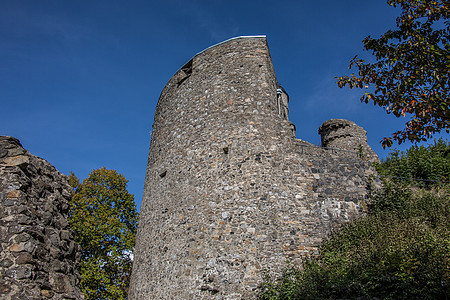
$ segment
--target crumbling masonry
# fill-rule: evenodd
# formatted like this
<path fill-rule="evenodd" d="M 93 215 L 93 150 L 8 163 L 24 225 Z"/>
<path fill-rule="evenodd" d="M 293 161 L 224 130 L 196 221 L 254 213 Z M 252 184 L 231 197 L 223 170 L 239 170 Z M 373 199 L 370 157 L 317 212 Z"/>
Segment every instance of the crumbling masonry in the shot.
<path fill-rule="evenodd" d="M 173 76 L 162 91 L 155 114 L 129 297 L 133 299 L 246 299 L 253 298 L 266 270 L 276 275 L 290 261 L 297 264 L 302 256 L 314 254 L 320 242 L 332 228 L 357 216 L 363 208 L 370 176 L 374 172 L 369 162 L 378 158 L 368 145 L 365 130 L 351 122 L 344 120 L 329 120 L 320 127 L 323 149 L 295 138 L 295 127 L 288 119 L 288 95 L 279 85 L 275 76 L 265 36 L 235 38 L 211 47 L 196 55 Z"/>
<path fill-rule="evenodd" d="M 10 300 L 27 299 L 84 299 L 79 287 L 80 276 L 78 272 L 80 257 L 80 248 L 75 242 L 67 220 L 70 198 L 73 190 L 68 183 L 66 176 L 57 171 L 53 166 L 43 159 L 35 156 L 26 151 L 17 139 L 7 136 L 0 136 L 0 299 Z"/>

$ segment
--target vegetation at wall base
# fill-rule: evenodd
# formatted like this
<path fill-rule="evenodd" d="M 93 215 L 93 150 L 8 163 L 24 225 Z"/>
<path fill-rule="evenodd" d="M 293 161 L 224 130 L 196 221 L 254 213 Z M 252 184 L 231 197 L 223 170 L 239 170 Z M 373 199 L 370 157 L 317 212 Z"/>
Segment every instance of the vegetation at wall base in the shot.
<path fill-rule="evenodd" d="M 338 86 L 365 89 L 365 93 L 361 96 L 361 102 L 374 104 L 384 108 L 387 113 L 391 113 L 397 117 L 411 116 L 404 128 L 393 133 L 392 137 L 383 138 L 381 145 L 390 147 L 394 141 L 401 143 L 407 140 L 416 142 L 423 141 L 444 129 L 448 134 L 450 127 L 450 66 L 450 4 L 448 0 L 386 0 L 389 5 L 401 8 L 401 13 L 396 22 L 398 27 L 394 30 L 390 30 L 378 38 L 367 37 L 363 40 L 364 50 L 371 51 L 375 58 L 373 62 L 367 62 L 357 56 L 350 61 L 350 68 L 354 67 L 358 68 L 358 75 L 336 77 Z"/>
<path fill-rule="evenodd" d="M 132 265 L 132 256 L 134 248 L 138 217 L 134 201 L 134 196 L 128 193 L 126 186 L 128 180 L 122 175 L 113 170 L 102 168 L 91 172 L 89 176 L 80 184 L 78 179 L 72 172 L 69 178 L 69 182 L 74 189 L 74 194 L 70 203 L 69 222 L 75 235 L 75 240 L 81 245 L 81 287 L 86 299 L 127 299 L 128 289 Z"/>
<path fill-rule="evenodd" d="M 385 179 L 383 190 L 376 192 L 370 205 L 368 215 L 353 221 L 332 234 L 321 246 L 319 256 L 305 259 L 301 269 L 293 267 L 286 270 L 280 279 L 267 279 L 262 288 L 259 299 L 447 299 L 450 295 L 450 184 L 439 182 L 429 182 L 423 187 L 415 181 L 405 181 Z M 427 156 L 432 166 L 435 161 L 448 165 L 450 148 L 449 144 L 441 140 L 427 147 L 413 147 L 405 152 L 395 152 L 378 166 L 378 172 L 397 172 L 405 170 L 413 170 L 425 178 L 447 174 L 446 168 L 433 168 L 424 163 L 420 172 L 414 160 Z"/>
<path fill-rule="evenodd" d="M 395 182 L 402 183 L 407 183 L 414 186 L 431 188 L 437 186 L 442 186 L 450 183 L 450 146 L 447 140 L 440 139 L 434 142 L 434 144 L 427 146 L 418 146 L 414 145 L 404 152 L 396 150 L 391 151 L 382 164 L 376 164 L 378 174 L 383 177 L 388 178 Z"/>

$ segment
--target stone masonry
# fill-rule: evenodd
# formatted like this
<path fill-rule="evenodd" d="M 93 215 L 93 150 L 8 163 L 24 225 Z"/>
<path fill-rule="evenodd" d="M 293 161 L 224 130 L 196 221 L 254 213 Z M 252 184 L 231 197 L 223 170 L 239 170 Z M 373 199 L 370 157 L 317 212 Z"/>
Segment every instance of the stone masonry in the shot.
<path fill-rule="evenodd" d="M 130 289 L 129 299 L 253 299 L 266 271 L 276 276 L 289 262 L 299 264 L 302 257 L 316 254 L 320 242 L 336 226 L 358 216 L 364 209 L 368 194 L 369 178 L 374 172 L 369 161 L 376 156 L 367 144 L 364 130 L 352 122 L 344 120 L 333 120 L 321 126 L 325 149 L 295 138 L 295 127 L 288 119 L 288 95 L 278 84 L 272 64 L 266 38 L 261 36 L 235 38 L 211 47 L 196 55 L 171 78 L 162 92 L 155 113 Z M 371 157 L 361 156 L 360 147 Z"/>
<path fill-rule="evenodd" d="M 81 292 L 77 286 L 80 279 L 77 269 L 80 257 L 79 247 L 75 242 L 67 221 L 68 203 L 72 190 L 67 181 L 66 176 L 60 173 L 48 162 L 31 154 L 23 148 L 18 140 L 12 137 L 0 136 L 0 291 L 0 298 L 5 300 L 42 299 L 83 299 Z"/>
<path fill-rule="evenodd" d="M 352 150 L 360 154 L 363 159 L 369 160 L 375 162 L 379 162 L 379 158 L 369 145 L 367 143 L 367 132 L 361 127 L 350 121 L 342 119 L 331 119 L 322 124 L 319 129 L 319 134 L 321 135 L 322 147 Z"/>

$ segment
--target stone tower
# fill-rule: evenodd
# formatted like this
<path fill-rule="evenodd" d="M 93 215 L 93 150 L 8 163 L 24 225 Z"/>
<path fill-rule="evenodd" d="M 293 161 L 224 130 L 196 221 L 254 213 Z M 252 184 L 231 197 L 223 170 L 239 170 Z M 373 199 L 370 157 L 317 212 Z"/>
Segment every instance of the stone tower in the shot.
<path fill-rule="evenodd" d="M 322 124 L 319 129 L 319 134 L 321 135 L 322 147 L 331 148 L 345 149 L 357 152 L 365 159 L 372 161 L 379 161 L 378 157 L 372 149 L 367 143 L 366 131 L 361 127 L 350 121 L 342 119 L 331 119 Z"/>
<path fill-rule="evenodd" d="M 320 242 L 333 227 L 358 215 L 367 196 L 368 175 L 373 172 L 368 161 L 361 159 L 357 152 L 321 148 L 295 138 L 294 126 L 288 119 L 288 95 L 277 83 L 265 35 L 234 38 L 209 48 L 196 55 L 173 76 L 163 90 L 156 108 L 141 211 L 129 297 L 135 299 L 253 299 L 266 269 L 276 274 L 290 261 L 297 264 L 302 256 L 314 254 Z"/>

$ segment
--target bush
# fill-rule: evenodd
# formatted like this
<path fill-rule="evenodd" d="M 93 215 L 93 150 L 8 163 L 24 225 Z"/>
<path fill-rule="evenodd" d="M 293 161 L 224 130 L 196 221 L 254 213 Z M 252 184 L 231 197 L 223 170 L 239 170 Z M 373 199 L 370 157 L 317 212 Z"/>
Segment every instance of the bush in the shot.
<path fill-rule="evenodd" d="M 434 140 L 434 144 L 426 146 L 412 146 L 405 153 L 397 150 L 392 151 L 386 159 L 380 164 L 376 164 L 376 168 L 380 176 L 385 177 L 392 178 L 393 181 L 406 183 L 421 187 L 429 187 L 439 185 L 444 185 L 450 183 L 450 144 L 442 139 Z M 412 178 L 420 180 L 409 180 L 404 178 Z M 445 182 L 438 182 L 440 181 L 447 181 Z"/>
<path fill-rule="evenodd" d="M 384 299 L 445 299 L 449 288 L 449 255 L 450 251 L 449 192 L 428 192 L 417 197 L 411 196 L 410 191 L 405 190 L 402 198 L 411 200 L 406 211 L 395 209 L 391 211 L 379 210 L 355 221 L 343 227 L 322 244 L 319 257 L 304 260 L 302 271 L 294 268 L 287 269 L 281 278 L 274 282 L 266 282 L 260 299 L 340 299 L 371 298 L 376 297 Z M 402 191 L 396 190 L 394 194 L 399 195 Z M 430 206 L 424 205 L 430 202 Z"/>
<path fill-rule="evenodd" d="M 288 268 L 281 277 L 274 281 L 267 279 L 263 286 L 259 299 L 448 299 L 450 284 L 450 185 L 439 182 L 428 182 L 424 185 L 413 181 L 401 182 L 397 180 L 384 180 L 384 189 L 374 196 L 374 200 L 369 206 L 368 215 L 344 226 L 322 243 L 318 256 L 304 260 L 302 269 Z M 413 147 L 405 153 L 394 152 L 389 158 L 378 166 L 379 171 L 399 177 L 411 177 L 437 180 L 448 179 L 449 151 L 448 143 L 440 140 L 430 147 Z"/>

